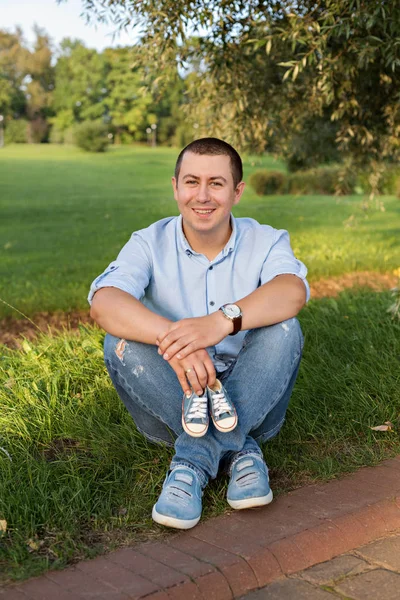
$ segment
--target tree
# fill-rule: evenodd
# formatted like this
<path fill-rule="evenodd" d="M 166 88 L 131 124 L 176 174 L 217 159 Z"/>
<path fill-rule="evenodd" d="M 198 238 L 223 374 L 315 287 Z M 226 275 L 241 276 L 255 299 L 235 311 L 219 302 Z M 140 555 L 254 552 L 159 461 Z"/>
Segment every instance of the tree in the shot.
<path fill-rule="evenodd" d="M 67 38 L 61 42 L 55 70 L 55 88 L 53 96 L 53 107 L 56 112 L 64 111 L 64 115 L 73 113 L 74 121 L 78 122 L 86 120 L 96 120 L 103 117 L 106 111 L 105 98 L 107 93 L 106 82 L 106 63 L 103 55 L 93 49 L 89 49 L 79 40 L 74 40 Z"/>
<path fill-rule="evenodd" d="M 144 139 L 146 127 L 148 123 L 147 114 L 153 98 L 144 83 L 144 73 L 137 60 L 138 51 L 130 48 L 109 48 L 104 51 L 104 58 L 107 65 L 107 73 L 106 80 L 107 96 L 105 103 L 112 125 L 116 128 L 118 140 L 125 130 L 137 140 Z"/>
<path fill-rule="evenodd" d="M 108 18 L 118 25 L 141 28 L 141 41 L 147 52 L 146 60 L 158 65 L 161 76 L 166 66 L 178 62 L 183 66 L 194 57 L 193 47 L 185 43 L 194 32 L 200 32 L 196 60 L 201 57 L 204 71 L 201 77 L 193 78 L 196 84 L 189 89 L 199 101 L 195 106 L 197 114 L 201 113 L 208 124 L 208 130 L 230 132 L 226 136 L 243 147 L 265 148 L 268 139 L 277 140 L 281 148 L 288 148 L 293 135 L 298 133 L 311 116 L 328 114 L 332 122 L 337 123 L 336 141 L 343 156 L 363 165 L 383 160 L 392 160 L 400 155 L 400 108 L 398 99 L 400 64 L 400 5 L 396 2 L 385 3 L 380 0 L 327 0 L 323 2 L 279 0 L 148 0 L 142 3 L 131 0 L 84 0 L 87 14 L 93 18 Z"/>
<path fill-rule="evenodd" d="M 5 30 L 0 30 L 0 113 L 4 116 L 15 117 L 17 118 L 25 114 L 26 100 L 25 95 L 21 88 L 27 71 L 26 67 L 29 54 L 24 45 L 22 30 L 17 27 L 14 34 Z"/>
<path fill-rule="evenodd" d="M 25 92 L 27 100 L 27 113 L 30 119 L 40 118 L 47 118 L 51 113 L 51 98 L 54 87 L 54 68 L 52 65 L 52 58 L 53 54 L 51 40 L 48 34 L 41 28 L 35 26 L 34 31 L 36 38 L 34 44 L 33 51 L 28 52 L 26 59 L 24 85 Z"/>
<path fill-rule="evenodd" d="M 26 69 L 26 74 L 22 88 L 25 92 L 26 104 L 26 112 L 30 121 L 29 134 L 29 141 L 39 143 L 47 140 L 49 129 L 48 118 L 53 114 L 51 108 L 54 85 L 54 68 L 52 64 L 52 59 L 53 53 L 51 40 L 47 33 L 42 29 L 36 26 L 33 29 L 36 37 L 34 44 L 33 50 L 28 53 Z"/>

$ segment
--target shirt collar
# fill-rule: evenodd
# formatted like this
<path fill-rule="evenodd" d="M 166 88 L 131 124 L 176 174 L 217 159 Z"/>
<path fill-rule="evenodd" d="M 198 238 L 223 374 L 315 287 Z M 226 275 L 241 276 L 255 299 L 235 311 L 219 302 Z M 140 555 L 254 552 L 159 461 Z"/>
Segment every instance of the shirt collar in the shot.
<path fill-rule="evenodd" d="M 183 231 L 182 220 L 182 215 L 179 215 L 177 222 L 177 235 L 180 248 L 186 253 L 188 254 L 201 255 L 194 251 L 190 245 Z M 223 249 L 221 254 L 225 257 L 234 249 L 236 241 L 237 233 L 237 229 L 236 220 L 231 213 L 231 222 L 232 232 L 230 237 L 227 243 Z"/>

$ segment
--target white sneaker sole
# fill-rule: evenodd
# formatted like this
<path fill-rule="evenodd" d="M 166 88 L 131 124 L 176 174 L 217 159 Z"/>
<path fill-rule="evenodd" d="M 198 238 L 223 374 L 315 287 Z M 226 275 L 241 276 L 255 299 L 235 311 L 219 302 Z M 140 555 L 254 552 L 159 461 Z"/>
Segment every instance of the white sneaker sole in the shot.
<path fill-rule="evenodd" d="M 173 528 L 186 530 L 191 528 L 195 526 L 200 520 L 200 515 L 198 518 L 189 520 L 179 519 L 171 517 L 158 513 L 154 504 L 152 511 L 152 516 L 153 520 L 159 524 L 169 527 Z"/>
<path fill-rule="evenodd" d="M 266 505 L 272 502 L 273 498 L 273 493 L 271 489 L 268 495 L 261 497 L 256 497 L 240 500 L 230 500 L 228 497 L 227 500 L 228 504 L 234 509 L 238 510 L 252 508 Z"/>
<path fill-rule="evenodd" d="M 189 435 L 193 437 L 202 437 L 207 433 L 208 429 L 208 425 L 204 426 L 204 430 L 198 431 L 199 432 L 192 431 L 189 429 L 183 417 L 182 418 L 182 425 L 185 432 Z"/>
<path fill-rule="evenodd" d="M 236 428 L 238 422 L 237 415 L 234 423 L 230 426 L 225 428 L 220 425 L 218 421 L 214 420 L 213 414 L 212 416 L 212 420 L 215 427 L 218 431 L 225 433 L 232 431 Z"/>

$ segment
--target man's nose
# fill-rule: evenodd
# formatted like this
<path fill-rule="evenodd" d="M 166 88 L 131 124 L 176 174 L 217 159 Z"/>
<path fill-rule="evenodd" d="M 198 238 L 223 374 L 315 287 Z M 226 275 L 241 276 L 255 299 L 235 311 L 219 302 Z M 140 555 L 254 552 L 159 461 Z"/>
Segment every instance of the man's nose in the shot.
<path fill-rule="evenodd" d="M 208 186 L 206 182 L 202 183 L 200 183 L 198 191 L 198 201 L 203 202 L 205 202 L 209 201 L 209 190 Z"/>

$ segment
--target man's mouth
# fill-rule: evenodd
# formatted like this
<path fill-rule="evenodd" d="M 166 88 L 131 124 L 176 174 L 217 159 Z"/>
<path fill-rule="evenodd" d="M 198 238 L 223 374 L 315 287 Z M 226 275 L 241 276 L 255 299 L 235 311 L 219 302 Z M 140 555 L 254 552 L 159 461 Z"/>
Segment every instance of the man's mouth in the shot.
<path fill-rule="evenodd" d="M 207 215 L 212 213 L 215 209 L 199 209 L 193 208 L 194 212 L 201 215 Z"/>

